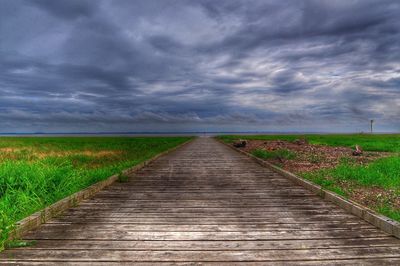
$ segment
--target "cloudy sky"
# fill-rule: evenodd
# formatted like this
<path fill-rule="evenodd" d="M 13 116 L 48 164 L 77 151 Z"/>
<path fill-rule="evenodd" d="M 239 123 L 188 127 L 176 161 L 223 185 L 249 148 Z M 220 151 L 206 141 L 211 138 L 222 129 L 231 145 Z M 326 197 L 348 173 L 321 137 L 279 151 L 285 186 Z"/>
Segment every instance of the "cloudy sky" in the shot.
<path fill-rule="evenodd" d="M 369 119 L 375 119 L 378 131 L 400 131 L 400 1 L 369 0 L 263 1 L 229 1 L 109 0 L 0 0 L 0 132 L 25 132 L 200 131 L 368 131 Z"/>

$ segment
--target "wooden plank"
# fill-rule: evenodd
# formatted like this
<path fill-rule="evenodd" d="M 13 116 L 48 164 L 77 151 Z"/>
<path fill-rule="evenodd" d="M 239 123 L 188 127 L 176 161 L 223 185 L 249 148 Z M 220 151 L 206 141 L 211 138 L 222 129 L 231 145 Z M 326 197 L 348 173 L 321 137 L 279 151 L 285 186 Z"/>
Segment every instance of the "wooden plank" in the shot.
<path fill-rule="evenodd" d="M 70 222 L 89 223 L 117 223 L 119 224 L 124 223 L 147 224 L 244 224 L 283 223 L 300 224 L 321 222 L 338 223 L 342 223 L 348 221 L 359 221 L 359 219 L 339 216 L 334 217 L 330 216 L 318 217 L 313 216 L 309 217 L 285 218 L 256 218 L 252 217 L 220 218 L 206 217 L 188 218 L 182 217 L 178 218 L 174 217 L 173 218 L 159 217 L 161 218 L 154 217 L 150 218 L 136 217 L 112 217 L 108 218 L 94 217 L 90 218 L 86 217 L 75 217 L 71 216 L 67 217 L 63 216 L 55 220 L 49 221 L 48 223 Z"/>
<path fill-rule="evenodd" d="M 127 241 L 119 240 L 107 240 L 103 241 L 99 240 L 41 240 L 35 245 L 26 249 L 69 249 L 73 250 L 78 249 L 84 250 L 93 249 L 126 250 L 216 250 L 254 250 L 281 249 L 285 250 L 296 249 L 313 249 L 334 248 L 369 247 L 398 246 L 398 242 L 391 237 L 372 237 L 370 238 L 336 239 L 326 239 L 322 242 L 320 239 L 284 240 L 269 240 L 247 241 L 243 240 L 237 241 L 209 241 L 211 240 L 201 241 L 194 240 L 188 241 L 161 241 L 131 240 Z"/>
<path fill-rule="evenodd" d="M 290 208 L 329 208 L 332 206 L 323 202 L 319 203 L 303 203 L 299 202 L 285 203 L 266 203 L 256 202 L 252 203 L 247 202 L 239 203 L 230 203 L 227 200 L 225 207 L 223 204 L 212 202 L 197 201 L 191 202 L 178 201 L 172 200 L 174 201 L 161 201 L 157 202 L 149 201 L 142 201 L 132 202 L 132 206 L 128 205 L 126 201 L 116 202 L 112 201 L 96 202 L 91 202 L 83 203 L 79 204 L 79 208 L 84 209 L 94 209 L 98 208 L 111 209 L 116 208 L 127 209 L 150 208 L 148 209 L 169 208 L 180 209 L 189 208 L 193 209 L 198 208 L 219 209 L 224 208 L 256 208 L 262 207 L 267 208 L 283 208 L 281 207 Z"/>
<path fill-rule="evenodd" d="M 348 230 L 371 229 L 375 229 L 372 225 L 364 223 L 355 223 L 333 224 L 322 223 L 318 224 L 238 224 L 210 225 L 192 224 L 194 225 L 180 224 L 157 224 L 153 225 L 143 224 L 109 224 L 107 223 L 103 224 L 95 223 L 91 224 L 83 223 L 60 223 L 58 224 L 50 223 L 42 226 L 41 232 L 49 231 L 53 232 L 60 231 L 80 231 L 84 230 L 89 231 L 93 231 L 97 230 L 100 231 L 117 230 L 115 229 L 126 231 L 207 231 L 212 232 L 217 231 L 221 232 L 226 231 L 236 232 L 243 231 L 265 231 L 288 230 L 296 230 L 307 231 L 314 230 L 318 231 L 323 230 Z"/>
<path fill-rule="evenodd" d="M 245 208 L 217 211 L 210 209 L 181 209 L 170 211 L 166 211 L 162 209 L 157 210 L 153 210 L 129 211 L 132 209 L 121 209 L 117 208 L 112 212 L 105 210 L 94 210 L 90 211 L 78 209 L 72 210 L 65 214 L 64 216 L 73 216 L 98 217 L 150 217 L 154 216 L 161 217 L 171 217 L 175 218 L 182 217 L 235 217 L 266 217 L 264 218 L 273 217 L 295 217 L 305 215 L 320 215 L 335 216 L 339 215 L 344 216 L 348 215 L 341 210 L 332 211 L 324 209 L 311 209 L 301 210 L 292 209 L 289 213 L 278 210 L 269 210 L 262 208 L 258 210 L 254 208 L 251 211 Z"/>
<path fill-rule="evenodd" d="M 86 202 L 99 203 L 97 202 L 104 203 L 110 202 L 113 203 L 121 203 L 130 204 L 133 206 L 137 206 L 134 204 L 145 203 L 173 203 L 177 204 L 184 203 L 211 203 L 218 204 L 221 206 L 232 204 L 271 204 L 289 205 L 292 204 L 306 204 L 304 203 L 312 204 L 319 201 L 322 202 L 317 196 L 313 195 L 308 197 L 302 197 L 284 198 L 280 197 L 258 198 L 242 198 L 214 199 L 210 198 L 192 199 L 177 199 L 173 198 L 169 199 L 138 199 L 124 198 L 117 201 L 113 197 L 107 198 L 102 198 L 98 196 L 92 200 Z M 331 207 L 335 206 L 331 203 L 325 202 L 326 204 L 330 204 Z"/>
<path fill-rule="evenodd" d="M 148 213 L 146 212 L 155 213 L 177 213 L 175 212 L 184 213 L 220 213 L 243 212 L 282 212 L 282 206 L 275 206 L 271 207 L 261 206 L 238 206 L 236 207 L 228 206 L 224 208 L 220 207 L 192 207 L 188 206 L 184 207 L 174 207 L 170 206 L 166 207 L 141 207 L 119 206 L 111 206 L 104 204 L 103 206 L 99 205 L 95 206 L 79 206 L 79 208 L 74 208 L 68 211 L 68 213 L 75 214 L 80 212 L 84 212 L 89 210 L 95 213 L 115 211 L 115 212 L 122 213 L 126 212 L 129 213 Z M 293 212 L 312 211 L 319 211 L 324 210 L 326 206 L 300 205 L 293 206 L 285 206 L 285 209 L 289 210 Z M 334 213 L 343 213 L 338 211 L 334 211 Z"/>
<path fill-rule="evenodd" d="M 229 198 L 240 197 L 244 199 L 249 198 L 265 198 L 266 192 L 253 193 L 237 192 L 216 192 L 212 193 L 202 192 L 174 192 L 138 192 L 134 193 L 127 191 L 128 192 L 120 191 L 121 192 L 113 191 L 103 191 L 98 193 L 100 198 L 103 197 L 110 197 L 123 198 L 128 197 L 131 199 L 144 199 L 149 198 L 153 199 L 162 198 L 191 198 L 195 199 L 202 198 L 212 198 L 216 199 L 221 198 Z M 286 196 L 295 197 L 306 197 L 314 194 L 301 190 L 288 190 L 286 191 L 274 190 L 270 192 L 269 191 L 268 196 L 282 197 Z"/>
<path fill-rule="evenodd" d="M 296 205 L 301 204 L 328 204 L 332 207 L 336 206 L 331 203 L 322 201 L 316 196 L 309 196 L 311 197 L 293 198 L 274 198 L 252 199 L 235 198 L 229 199 L 212 199 L 208 198 L 198 199 L 167 199 L 161 200 L 153 199 L 133 199 L 125 198 L 119 201 L 116 201 L 112 198 L 101 198 L 97 197 L 89 201 L 85 201 L 83 204 L 107 203 L 122 204 L 126 204 L 126 206 L 136 206 L 139 204 L 147 204 L 145 203 L 156 204 L 170 203 L 177 204 L 195 204 L 193 205 L 202 204 L 212 204 L 220 206 L 225 206 L 233 204 L 248 205 L 255 204 L 268 206 L 269 205 L 274 205 L 278 204 L 281 206 L 291 205 L 296 204 Z"/>
<path fill-rule="evenodd" d="M 400 247 L 367 247 L 363 248 L 342 248 L 312 249 L 290 250 L 289 254 L 287 250 L 252 250 L 244 252 L 242 251 L 208 251 L 204 250 L 200 251 L 176 251 L 172 250 L 164 251 L 151 251 L 105 250 L 74 250 L 73 254 L 70 250 L 32 250 L 26 249 L 22 251 L 16 250 L 7 252 L 11 258 L 7 261 L 18 260 L 21 256 L 27 261 L 44 261 L 48 260 L 71 261 L 89 261 L 93 262 L 100 261 L 120 261 L 139 262 L 144 261 L 151 262 L 168 261 L 172 262 L 201 261 L 205 262 L 210 261 L 214 262 L 235 261 L 281 261 L 285 257 L 289 260 L 293 261 L 327 259 L 361 259 L 370 258 L 374 259 L 381 258 L 400 258 Z M 0 260 L 5 260 L 1 257 Z"/>
<path fill-rule="evenodd" d="M 225 262 L 207 262 L 206 265 L 223 266 L 244 266 L 242 265 L 261 266 L 269 265 L 278 266 L 299 266 L 306 265 L 329 266 L 348 265 L 352 266 L 357 265 L 361 265 L 365 266 L 369 265 L 373 266 L 378 265 L 382 266 L 389 265 L 387 266 L 400 265 L 400 259 L 396 258 L 374 259 L 365 259 L 355 258 L 357 259 L 325 260 L 317 260 L 295 261 L 263 261 L 259 262 L 251 261 L 242 261 L 238 262 L 233 261 Z M 147 266 L 152 265 L 171 266 L 204 265 L 204 263 L 195 261 L 179 262 L 160 262 L 135 262 L 135 266 Z M 30 265 L 39 265 L 44 266 L 49 265 L 60 264 L 59 261 L 45 261 L 36 262 L 19 260 L 19 261 L 0 263 L 0 265 L 17 265 L 21 266 Z M 95 265 L 100 266 L 127 265 L 132 265 L 132 262 L 125 262 L 121 261 L 117 262 L 108 261 L 104 262 L 96 262 Z M 66 266 L 71 265 L 77 265 L 77 262 L 71 261 L 70 262 L 62 261 L 62 265 Z M 93 265 L 93 262 L 87 261 L 78 261 L 79 265 Z"/>
<path fill-rule="evenodd" d="M 66 230 L 62 232 L 56 231 L 40 231 L 32 233 L 26 236 L 25 239 L 70 239 L 116 240 L 155 240 L 174 241 L 178 240 L 182 241 L 191 240 L 212 240 L 216 241 L 231 240 L 269 240 L 292 239 L 319 239 L 352 238 L 375 237 L 383 236 L 378 229 L 365 229 L 353 231 L 349 230 L 342 230 L 328 231 L 324 230 L 318 231 L 293 230 L 271 231 L 251 231 L 245 232 L 241 231 L 235 232 L 196 232 L 174 231 L 167 232 L 163 231 L 145 231 L 140 232 L 119 230 L 98 232 L 98 230 L 90 231 L 70 231 Z"/>

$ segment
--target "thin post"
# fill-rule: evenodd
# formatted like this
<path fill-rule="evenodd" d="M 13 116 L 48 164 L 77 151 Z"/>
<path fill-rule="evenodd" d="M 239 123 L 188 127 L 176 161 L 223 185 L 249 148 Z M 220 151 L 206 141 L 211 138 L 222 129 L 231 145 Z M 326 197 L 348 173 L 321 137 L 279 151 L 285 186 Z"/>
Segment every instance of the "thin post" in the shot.
<path fill-rule="evenodd" d="M 372 118 L 370 121 L 370 132 L 373 133 L 373 125 L 374 121 Z"/>

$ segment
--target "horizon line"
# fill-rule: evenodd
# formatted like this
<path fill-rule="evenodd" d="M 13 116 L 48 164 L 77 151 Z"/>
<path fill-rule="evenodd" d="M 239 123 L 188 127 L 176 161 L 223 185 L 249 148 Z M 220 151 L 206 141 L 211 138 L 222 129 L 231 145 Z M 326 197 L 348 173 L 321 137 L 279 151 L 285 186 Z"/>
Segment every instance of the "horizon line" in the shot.
<path fill-rule="evenodd" d="M 116 135 L 114 134 L 123 135 L 153 134 L 209 134 L 242 134 L 240 133 L 249 134 L 396 134 L 400 134 L 400 131 L 378 131 L 374 132 L 360 131 L 349 132 L 319 131 L 131 131 L 133 132 L 128 131 L 126 132 L 0 132 L 0 135 Z"/>

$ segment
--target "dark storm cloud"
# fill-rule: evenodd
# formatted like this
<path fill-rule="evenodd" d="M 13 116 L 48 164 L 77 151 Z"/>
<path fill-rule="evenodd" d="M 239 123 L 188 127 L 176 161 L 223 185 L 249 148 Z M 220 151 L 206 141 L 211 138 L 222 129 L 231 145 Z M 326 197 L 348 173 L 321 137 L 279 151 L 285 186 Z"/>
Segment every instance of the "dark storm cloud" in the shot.
<path fill-rule="evenodd" d="M 342 131 L 367 130 L 369 119 L 376 118 L 378 129 L 387 131 L 400 129 L 400 18 L 400 3 L 396 1 L 299 1 L 295 0 L 279 1 L 116 1 L 101 0 L 96 1 L 0 0 L 0 122 L 3 132 L 18 131 L 109 131 L 160 130 L 164 131 L 217 130 L 312 130 Z"/>

